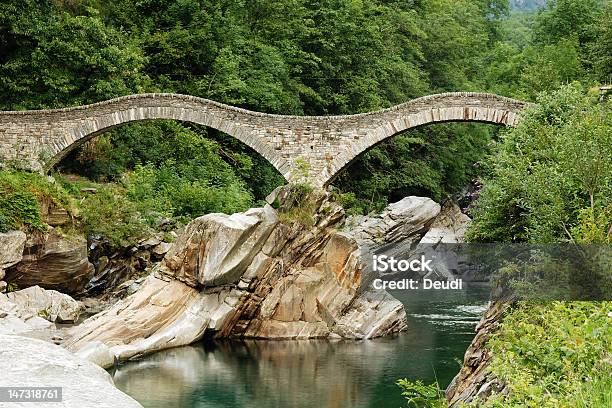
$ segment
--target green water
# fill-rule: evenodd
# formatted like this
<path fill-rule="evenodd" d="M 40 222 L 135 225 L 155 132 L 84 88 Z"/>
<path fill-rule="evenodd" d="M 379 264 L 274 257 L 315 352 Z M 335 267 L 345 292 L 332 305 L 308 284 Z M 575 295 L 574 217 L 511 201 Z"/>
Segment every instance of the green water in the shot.
<path fill-rule="evenodd" d="M 206 342 L 156 353 L 139 361 L 123 364 L 111 372 L 117 387 L 136 399 L 145 407 L 305 407 L 399 407 L 404 405 L 399 389 L 394 383 L 399 377 L 432 382 L 436 377 L 444 388 L 458 371 L 465 351 L 474 335 L 474 328 L 485 307 L 483 300 L 484 288 L 472 288 L 452 295 L 448 292 L 436 297 L 426 294 L 415 295 L 408 292 L 392 293 L 405 304 L 408 314 L 409 330 L 397 336 L 364 341 L 265 341 L 261 340 L 243 341 Z"/>

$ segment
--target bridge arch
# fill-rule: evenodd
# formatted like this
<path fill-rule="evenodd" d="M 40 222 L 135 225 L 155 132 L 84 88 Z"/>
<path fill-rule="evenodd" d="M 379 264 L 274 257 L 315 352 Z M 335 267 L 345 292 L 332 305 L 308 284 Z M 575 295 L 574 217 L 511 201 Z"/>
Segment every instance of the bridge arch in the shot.
<path fill-rule="evenodd" d="M 436 123 L 461 122 L 478 122 L 511 127 L 516 125 L 520 119 L 520 113 L 527 104 L 523 102 L 494 94 L 484 93 L 454 92 L 425 96 L 372 114 L 385 118 L 378 121 L 359 142 L 351 144 L 350 148 L 344 149 L 335 157 L 329 166 L 330 174 L 325 185 L 331 184 L 339 174 L 364 153 L 383 142 L 392 138 L 408 130 Z"/>
<path fill-rule="evenodd" d="M 360 155 L 377 144 L 408 129 L 439 122 L 464 121 L 484 122 L 513 127 L 520 119 L 520 113 L 526 103 L 494 94 L 455 92 L 425 96 L 384 110 L 354 115 L 326 116 L 294 116 L 259 113 L 188 95 L 152 93 L 125 96 L 89 105 L 49 110 L 0 112 L 0 163 L 13 160 L 23 162 L 19 167 L 37 171 L 46 171 L 55 165 L 71 150 L 103 132 L 125 123 L 158 119 L 168 119 L 205 125 L 234 137 L 249 146 L 268 161 L 289 181 L 306 180 L 315 186 L 322 187 L 329 185 L 340 171 Z M 304 163 L 309 170 L 304 172 Z"/>
<path fill-rule="evenodd" d="M 256 113 L 233 107 L 226 106 L 184 95 L 164 94 L 142 94 L 127 98 L 131 101 L 136 101 L 135 106 L 125 106 L 123 98 L 102 102 L 100 107 L 96 107 L 100 112 L 77 121 L 66 127 L 64 136 L 56 138 L 49 153 L 50 158 L 43 165 L 43 170 L 49 170 L 57 164 L 72 150 L 101 134 L 122 125 L 137 122 L 156 120 L 172 120 L 206 126 L 230 135 L 250 147 L 272 164 L 279 164 L 279 158 L 270 147 L 262 143 L 250 127 L 243 124 L 248 121 L 249 113 Z M 150 104 L 142 105 L 150 98 L 156 102 Z"/>

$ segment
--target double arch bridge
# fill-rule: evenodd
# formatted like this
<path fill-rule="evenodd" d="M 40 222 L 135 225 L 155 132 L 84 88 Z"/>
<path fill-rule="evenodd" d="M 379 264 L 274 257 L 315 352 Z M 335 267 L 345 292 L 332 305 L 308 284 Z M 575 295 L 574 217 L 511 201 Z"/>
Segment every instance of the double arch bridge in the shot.
<path fill-rule="evenodd" d="M 170 119 L 208 126 L 232 136 L 249 146 L 271 163 L 288 181 L 306 181 L 317 187 L 324 187 L 331 183 L 338 173 L 361 154 L 377 144 L 406 130 L 431 123 L 471 121 L 508 126 L 515 126 L 520 119 L 520 114 L 527 104 L 517 100 L 486 93 L 455 92 L 424 96 L 390 108 L 362 114 L 334 116 L 294 116 L 259 113 L 188 95 L 157 93 L 129 95 L 93 104 L 60 109 L 0 112 L 0 163 L 15 163 L 28 170 L 44 172 L 50 169 L 75 148 L 109 129 L 131 122 L 159 119 Z"/>

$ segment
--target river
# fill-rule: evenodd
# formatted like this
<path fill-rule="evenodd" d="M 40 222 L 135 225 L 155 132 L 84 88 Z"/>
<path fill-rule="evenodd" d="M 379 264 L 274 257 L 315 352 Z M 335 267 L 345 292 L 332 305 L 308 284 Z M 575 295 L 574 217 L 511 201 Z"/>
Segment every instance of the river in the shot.
<path fill-rule="evenodd" d="M 474 285 L 460 292 L 446 292 L 438 294 L 401 291 L 391 293 L 405 304 L 408 315 L 409 330 L 393 337 L 361 341 L 330 341 L 326 340 L 276 341 L 255 340 L 207 341 L 184 347 L 162 351 L 134 362 L 129 362 L 111 370 L 116 386 L 140 402 L 145 408 L 186 407 L 250 407 L 254 408 L 273 407 L 301 408 L 338 407 L 399 407 L 405 405 L 400 390 L 394 383 L 399 378 L 420 379 L 427 383 L 437 379 L 442 387 L 446 387 L 458 371 L 465 352 L 474 335 L 474 328 L 485 308 L 486 288 Z"/>

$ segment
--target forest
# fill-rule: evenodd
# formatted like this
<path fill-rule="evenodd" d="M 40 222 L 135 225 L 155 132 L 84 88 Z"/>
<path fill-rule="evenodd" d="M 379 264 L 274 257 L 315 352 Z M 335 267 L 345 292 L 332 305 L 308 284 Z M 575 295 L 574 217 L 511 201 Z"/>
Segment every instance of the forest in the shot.
<path fill-rule="evenodd" d="M 423 95 L 447 91 L 487 91 L 527 101 L 535 101 L 538 94 L 575 81 L 585 89 L 610 80 L 612 73 L 611 3 L 599 0 L 561 0 L 534 12 L 528 2 L 508 2 L 504 0 L 336 1 L 315 2 L 294 0 L 214 1 L 12 1 L 0 4 L 0 95 L 0 110 L 56 108 L 91 103 L 126 94 L 148 92 L 174 92 L 198 96 L 260 112 L 311 115 L 345 114 L 370 111 L 398 104 Z M 118 182 L 132 200 L 149 200 L 154 210 L 178 217 L 193 217 L 210 211 L 234 211 L 252 206 L 283 181 L 278 173 L 247 147 L 214 130 L 183 123 L 159 122 L 124 126 L 96 139 L 61 163 L 59 170 L 103 182 Z M 434 125 L 402 134 L 362 155 L 335 183 L 351 213 L 366 213 L 411 194 L 429 196 L 436 200 L 467 193 L 465 189 L 487 169 L 480 162 L 499 140 L 497 128 L 473 124 Z M 136 183 L 142 187 L 137 193 L 129 190 Z"/>
<path fill-rule="evenodd" d="M 134 93 L 169 92 L 193 95 L 260 112 L 299 115 L 353 114 L 385 108 L 428 94 L 456 91 L 489 92 L 537 104 L 527 110 L 524 120 L 514 130 L 473 123 L 437 124 L 402 133 L 364 153 L 333 182 L 334 193 L 348 214 L 369 214 L 408 195 L 427 196 L 438 202 L 454 199 L 474 219 L 467 236 L 473 242 L 612 244 L 612 97 L 600 94 L 599 86 L 612 83 L 612 1 L 604 0 L 509 1 L 505 0 L 214 0 L 7 0 L 0 3 L 0 110 L 46 109 L 82 105 Z M 279 173 L 247 146 L 218 131 L 189 123 L 157 121 L 124 125 L 95 138 L 66 157 L 51 174 L 54 184 L 45 176 L 4 169 L 0 174 L 0 232 L 16 229 L 41 232 L 45 228 L 38 207 L 42 196 L 59 202 L 77 218 L 86 234 L 106 236 L 116 247 L 128 246 L 159 226 L 160 218 L 180 226 L 208 212 L 235 213 L 263 203 L 267 194 L 285 182 Z M 496 356 L 491 369 L 511 387 L 511 396 L 498 395 L 487 402 L 489 407 L 604 407 L 610 400 L 611 379 L 610 364 L 610 303 L 558 302 L 517 306 L 490 345 Z M 438 391 L 408 383 L 403 386 L 425 406 L 444 406 Z M 83 189 L 96 189 L 96 194 L 83 193 Z"/>

